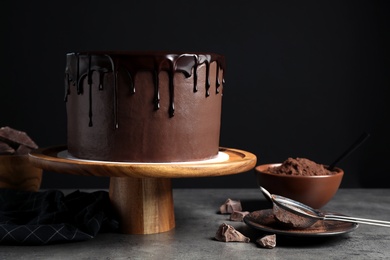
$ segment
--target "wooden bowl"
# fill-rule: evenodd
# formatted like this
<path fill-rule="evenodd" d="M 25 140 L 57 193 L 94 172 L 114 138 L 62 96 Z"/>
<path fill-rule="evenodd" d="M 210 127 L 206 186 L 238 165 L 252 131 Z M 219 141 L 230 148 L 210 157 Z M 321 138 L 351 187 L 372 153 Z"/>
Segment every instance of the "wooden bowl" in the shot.
<path fill-rule="evenodd" d="M 37 168 L 32 166 L 29 161 L 28 155 L 0 155 L 0 188 L 4 188 L 20 190 L 29 191 L 38 191 L 40 187 L 42 178 L 42 169 Z"/>
<path fill-rule="evenodd" d="M 317 209 L 321 208 L 331 200 L 338 190 L 344 174 L 343 170 L 335 167 L 334 169 L 337 173 L 332 175 L 310 176 L 285 175 L 281 174 L 274 174 L 266 172 L 269 167 L 275 167 L 281 165 L 281 163 L 277 163 L 273 164 L 265 164 L 254 167 L 258 185 L 263 187 L 269 191 L 272 194 L 280 195 L 300 202 Z"/>

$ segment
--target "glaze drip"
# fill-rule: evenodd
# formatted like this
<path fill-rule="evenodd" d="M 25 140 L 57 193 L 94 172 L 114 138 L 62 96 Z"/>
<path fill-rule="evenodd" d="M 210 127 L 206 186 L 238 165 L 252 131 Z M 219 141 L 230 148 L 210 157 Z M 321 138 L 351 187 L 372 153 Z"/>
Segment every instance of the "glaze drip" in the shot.
<path fill-rule="evenodd" d="M 169 82 L 169 107 L 168 111 L 169 117 L 173 117 L 175 112 L 175 104 L 174 100 L 175 90 L 173 79 L 176 72 L 183 73 L 186 78 L 193 76 L 193 91 L 195 94 L 198 90 L 198 78 L 197 69 L 200 65 L 205 64 L 206 70 L 205 89 L 207 98 L 210 94 L 210 89 L 211 85 L 210 78 L 210 64 L 215 61 L 217 65 L 215 88 L 215 94 L 219 94 L 221 85 L 225 84 L 224 76 L 221 83 L 219 79 L 220 71 L 225 72 L 225 62 L 223 56 L 215 54 L 207 54 L 199 53 L 193 54 L 163 53 L 159 52 L 145 53 L 119 52 L 96 52 L 90 53 L 86 52 L 84 53 L 71 53 L 67 54 L 67 60 L 65 72 L 65 96 L 64 101 L 66 102 L 71 92 L 71 87 L 75 85 L 77 94 L 80 95 L 84 93 L 84 88 L 83 83 L 86 77 L 89 90 L 89 126 L 93 126 L 92 116 L 93 117 L 92 105 L 93 99 L 92 95 L 93 77 L 93 73 L 98 73 L 98 82 L 97 83 L 99 90 L 104 90 L 104 78 L 106 73 L 113 73 L 114 77 L 114 115 L 115 127 L 118 128 L 119 123 L 117 117 L 117 105 L 118 75 L 124 73 L 128 78 L 130 94 L 136 94 L 136 87 L 134 82 L 137 72 L 142 71 L 148 71 L 152 73 L 154 85 L 154 96 L 151 102 L 155 110 L 159 110 L 160 106 L 159 73 L 162 71 L 168 72 Z"/>

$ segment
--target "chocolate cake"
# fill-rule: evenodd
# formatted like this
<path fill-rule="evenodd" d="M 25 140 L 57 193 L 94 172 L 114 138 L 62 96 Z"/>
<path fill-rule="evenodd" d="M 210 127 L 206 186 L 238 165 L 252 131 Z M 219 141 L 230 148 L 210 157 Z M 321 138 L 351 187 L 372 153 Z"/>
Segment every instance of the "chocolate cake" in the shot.
<path fill-rule="evenodd" d="M 84 52 L 67 54 L 67 61 L 65 73 L 65 98 L 67 113 L 67 142 L 69 155 L 81 159 L 126 162 L 183 162 L 205 160 L 214 158 L 218 155 L 219 147 L 222 98 L 225 72 L 225 60 L 223 55 L 208 53 L 137 52 L 113 52 Z"/>

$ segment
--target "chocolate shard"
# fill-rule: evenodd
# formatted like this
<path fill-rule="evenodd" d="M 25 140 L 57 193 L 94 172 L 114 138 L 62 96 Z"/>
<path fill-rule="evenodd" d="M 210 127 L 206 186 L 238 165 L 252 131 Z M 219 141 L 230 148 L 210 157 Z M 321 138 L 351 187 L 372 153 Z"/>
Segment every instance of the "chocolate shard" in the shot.
<path fill-rule="evenodd" d="M 243 221 L 244 217 L 248 214 L 250 213 L 247 211 L 233 211 L 235 212 L 231 213 L 230 218 L 231 221 L 239 221 L 237 222 Z"/>
<path fill-rule="evenodd" d="M 272 209 L 274 216 L 274 218 L 277 224 L 284 228 L 289 228 L 300 229 L 305 228 L 308 222 L 308 218 L 288 211 L 274 204 Z"/>
<path fill-rule="evenodd" d="M 0 155 L 11 155 L 15 153 L 15 150 L 10 146 L 6 143 L 1 141 L 0 141 Z"/>
<path fill-rule="evenodd" d="M 229 198 L 225 201 L 225 203 L 220 206 L 220 213 L 223 214 L 230 214 L 234 212 L 235 211 L 242 211 L 242 209 L 241 202 L 238 200 L 233 200 Z"/>
<path fill-rule="evenodd" d="M 272 249 L 273 248 L 276 246 L 276 235 L 274 234 L 272 235 L 267 235 L 256 240 L 256 243 L 260 246 L 264 248 Z"/>
<path fill-rule="evenodd" d="M 26 155 L 30 153 L 32 149 L 24 145 L 20 145 L 17 149 L 15 153 L 17 155 Z"/>
<path fill-rule="evenodd" d="M 11 146 L 16 146 L 23 145 L 29 148 L 33 149 L 37 149 L 38 147 L 37 145 L 25 132 L 17 130 L 7 126 L 0 128 L 0 140 L 1 140 Z"/>
<path fill-rule="evenodd" d="M 248 243 L 250 240 L 251 239 L 245 236 L 234 228 L 234 227 L 225 223 L 224 223 L 220 225 L 216 233 L 215 238 L 216 240 L 224 242 L 243 242 Z"/>

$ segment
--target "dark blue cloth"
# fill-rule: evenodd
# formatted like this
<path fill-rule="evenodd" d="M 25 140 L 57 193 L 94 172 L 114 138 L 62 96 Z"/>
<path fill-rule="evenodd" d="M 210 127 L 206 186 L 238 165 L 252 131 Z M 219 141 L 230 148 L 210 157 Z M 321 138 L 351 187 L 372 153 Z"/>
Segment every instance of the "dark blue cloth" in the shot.
<path fill-rule="evenodd" d="M 118 228 L 118 222 L 113 212 L 107 191 L 97 191 L 88 193 L 77 190 L 65 196 L 61 191 L 55 190 L 42 191 L 38 192 L 18 191 L 10 189 L 0 189 L 0 244 L 29 245 L 38 245 L 87 240 L 93 238 L 100 232 L 117 232 Z"/>

